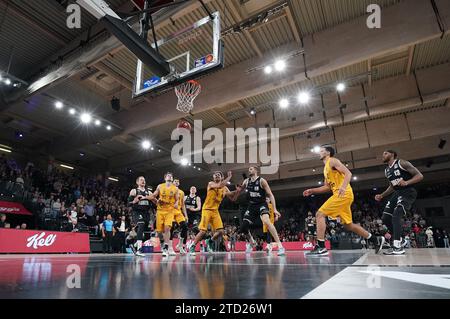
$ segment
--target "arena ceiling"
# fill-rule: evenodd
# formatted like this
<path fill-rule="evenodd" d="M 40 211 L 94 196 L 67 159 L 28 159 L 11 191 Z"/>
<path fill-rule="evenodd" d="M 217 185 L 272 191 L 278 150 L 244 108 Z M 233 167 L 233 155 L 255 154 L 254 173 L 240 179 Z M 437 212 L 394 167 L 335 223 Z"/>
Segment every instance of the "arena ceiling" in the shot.
<path fill-rule="evenodd" d="M 279 127 L 281 136 L 280 145 L 281 164 L 278 173 L 267 177 L 281 189 L 311 185 L 320 179 L 320 163 L 310 149 L 316 145 L 327 143 L 335 145 L 342 160 L 358 173 L 359 182 L 381 178 L 380 155 L 385 147 L 396 147 L 405 158 L 418 161 L 424 170 L 446 170 L 445 163 L 428 165 L 429 158 L 444 158 L 450 153 L 448 144 L 439 149 L 439 141 L 450 139 L 450 112 L 448 100 L 450 93 L 450 2 L 443 0 L 435 0 L 437 10 L 426 0 L 341 0 L 337 1 L 293 0 L 284 1 L 270 0 L 210 0 L 205 2 L 210 9 L 222 13 L 222 29 L 228 29 L 259 13 L 284 4 L 283 9 L 265 23 L 258 24 L 242 32 L 225 36 L 225 68 L 201 79 L 203 90 L 188 121 L 203 120 L 203 127 Z M 164 170 L 173 170 L 188 183 L 205 182 L 213 169 L 230 169 L 240 174 L 247 165 L 199 165 L 201 172 L 192 168 L 174 166 L 170 158 L 170 134 L 182 114 L 175 110 L 176 98 L 174 92 L 134 99 L 130 99 L 137 59 L 115 39 L 104 33 L 96 21 L 84 12 L 82 18 L 82 29 L 70 31 L 65 26 L 67 0 L 38 2 L 14 0 L 0 0 L 0 68 L 29 84 L 55 71 L 60 79 L 32 93 L 1 89 L 0 136 L 2 143 L 21 153 L 51 154 L 57 161 L 81 168 L 95 168 L 107 170 L 116 176 L 144 173 L 156 182 Z M 181 6 L 159 12 L 155 20 L 158 34 L 164 35 L 177 29 L 188 25 L 206 15 L 198 1 L 191 1 Z M 64 101 L 65 105 L 91 112 L 113 128 L 109 130 L 79 125 L 76 118 L 53 108 L 56 100 Z M 260 71 L 246 72 L 300 51 L 305 53 L 288 59 L 286 72 L 269 76 Z M 295 105 L 281 110 L 277 104 L 281 98 L 296 96 L 300 90 L 314 90 L 313 99 L 307 106 Z M 368 30 L 366 8 L 371 2 L 382 6 L 382 28 Z M 107 1 L 116 11 L 129 12 L 133 8 L 128 0 Z M 139 144 L 144 137 L 150 139 L 155 147 L 153 151 L 143 152 Z M 111 110 L 110 101 L 113 96 L 121 98 L 121 111 Z M 338 82 L 346 82 L 347 90 L 338 96 L 334 88 Z M 108 47 L 94 56 L 87 49 Z M 17 139 L 16 132 L 22 132 L 25 138 Z M 93 34 L 101 34 L 98 38 L 89 38 Z"/>

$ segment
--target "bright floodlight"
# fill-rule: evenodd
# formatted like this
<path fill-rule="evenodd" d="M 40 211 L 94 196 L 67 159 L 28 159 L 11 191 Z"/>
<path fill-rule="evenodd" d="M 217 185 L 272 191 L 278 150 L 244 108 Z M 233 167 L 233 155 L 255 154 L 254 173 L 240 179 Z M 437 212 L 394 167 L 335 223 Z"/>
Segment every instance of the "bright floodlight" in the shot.
<path fill-rule="evenodd" d="M 342 92 L 344 91 L 346 87 L 344 83 L 338 83 L 336 87 L 336 88 L 338 92 Z"/>
<path fill-rule="evenodd" d="M 74 108 L 71 108 L 69 111 L 70 114 L 73 115 L 77 112 L 76 111 Z"/>
<path fill-rule="evenodd" d="M 12 81 L 11 83 L 11 80 L 7 78 L 8 79 L 5 79 L 4 83 L 7 85 L 11 85 Z"/>
<path fill-rule="evenodd" d="M 312 152 L 317 153 L 321 152 L 320 151 L 320 146 L 314 146 L 312 150 Z"/>
<path fill-rule="evenodd" d="M 63 107 L 64 106 L 62 102 L 58 101 L 55 103 L 55 107 L 58 109 L 62 109 Z"/>
<path fill-rule="evenodd" d="M 284 98 L 280 100 L 279 105 L 282 108 L 287 108 L 289 105 L 289 100 Z"/>
<path fill-rule="evenodd" d="M 96 121 L 95 119 L 95 124 L 96 126 L 100 126 L 101 125 L 101 121 L 97 119 Z"/>
<path fill-rule="evenodd" d="M 82 113 L 84 114 L 81 114 L 80 118 L 81 122 L 85 124 L 89 124 L 91 122 L 92 118 L 92 116 L 91 115 L 87 113 Z"/>
<path fill-rule="evenodd" d="M 150 149 L 151 145 L 150 141 L 146 140 L 144 140 L 141 145 L 143 149 L 147 150 Z"/>
<path fill-rule="evenodd" d="M 198 170 L 199 171 L 202 169 L 199 167 Z"/>
<path fill-rule="evenodd" d="M 307 104 L 309 102 L 310 98 L 310 97 L 309 93 L 305 92 L 301 92 L 300 94 L 299 92 L 298 99 L 299 103 L 303 104 Z"/>
<path fill-rule="evenodd" d="M 186 158 L 182 158 L 181 161 L 181 165 L 183 166 L 187 166 L 189 162 L 188 161 Z"/>
<path fill-rule="evenodd" d="M 283 60 L 279 60 L 275 62 L 274 66 L 277 71 L 283 71 L 286 67 L 286 62 Z"/>
<path fill-rule="evenodd" d="M 106 128 L 108 131 L 112 129 L 113 128 L 109 125 L 107 125 Z"/>
<path fill-rule="evenodd" d="M 357 176 L 353 176 L 353 180 L 357 180 L 358 179 Z"/>
<path fill-rule="evenodd" d="M 271 74 L 273 70 L 272 66 L 269 65 L 264 68 L 264 72 L 267 74 Z"/>

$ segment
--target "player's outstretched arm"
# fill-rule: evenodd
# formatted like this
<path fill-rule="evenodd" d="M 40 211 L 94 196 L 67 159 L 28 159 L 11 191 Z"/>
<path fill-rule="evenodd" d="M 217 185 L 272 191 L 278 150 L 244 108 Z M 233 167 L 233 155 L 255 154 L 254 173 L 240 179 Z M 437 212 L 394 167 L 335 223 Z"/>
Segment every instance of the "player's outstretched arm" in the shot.
<path fill-rule="evenodd" d="M 316 194 L 318 194 L 327 193 L 331 191 L 331 189 L 329 185 L 325 182 L 324 181 L 324 185 L 320 187 L 309 189 L 308 189 L 303 192 L 303 196 L 306 197 Z"/>
<path fill-rule="evenodd" d="M 232 172 L 230 171 L 228 171 L 227 178 L 223 179 L 222 181 L 217 183 L 212 181 L 208 183 L 208 189 L 213 189 L 222 188 L 227 185 L 230 180 L 231 180 L 232 176 Z"/>

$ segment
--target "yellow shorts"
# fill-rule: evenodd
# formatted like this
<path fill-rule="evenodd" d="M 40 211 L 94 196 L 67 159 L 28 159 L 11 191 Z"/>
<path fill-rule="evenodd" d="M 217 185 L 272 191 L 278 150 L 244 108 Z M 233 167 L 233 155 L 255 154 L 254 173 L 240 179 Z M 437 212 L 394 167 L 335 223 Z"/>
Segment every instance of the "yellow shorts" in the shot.
<path fill-rule="evenodd" d="M 208 229 L 208 225 L 211 225 L 213 231 L 214 230 L 223 229 L 223 225 L 222 220 L 220 214 L 218 210 L 213 210 L 204 209 L 202 212 L 201 220 L 198 228 L 203 231 L 207 231 Z"/>
<path fill-rule="evenodd" d="M 180 222 L 185 222 L 186 220 L 186 219 L 182 212 L 178 210 L 175 210 L 174 217 L 174 221 L 178 224 L 182 223 Z"/>
<path fill-rule="evenodd" d="M 273 212 L 270 212 L 269 214 L 269 218 L 271 223 L 274 224 L 275 217 Z M 267 233 L 268 232 L 268 228 L 263 222 L 263 233 Z"/>
<path fill-rule="evenodd" d="M 173 209 L 159 209 L 157 210 L 156 223 L 156 231 L 159 232 L 164 232 L 164 228 L 167 226 L 172 228 L 172 222 L 173 224 L 175 210 Z"/>
<path fill-rule="evenodd" d="M 319 209 L 318 211 L 334 219 L 340 216 L 341 224 L 345 225 L 352 223 L 352 218 L 351 205 L 354 199 L 353 193 L 346 193 L 341 199 L 337 194 L 333 194 Z"/>

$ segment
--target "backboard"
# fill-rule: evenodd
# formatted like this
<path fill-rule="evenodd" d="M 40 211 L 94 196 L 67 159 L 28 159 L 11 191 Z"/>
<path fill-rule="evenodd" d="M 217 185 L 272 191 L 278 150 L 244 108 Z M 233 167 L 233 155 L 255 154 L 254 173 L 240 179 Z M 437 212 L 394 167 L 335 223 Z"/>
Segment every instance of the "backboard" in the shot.
<path fill-rule="evenodd" d="M 166 59 L 170 66 L 171 71 L 169 75 L 160 77 L 153 72 L 150 67 L 138 59 L 133 93 L 133 97 L 137 97 L 147 93 L 156 92 L 173 87 L 181 83 L 198 77 L 204 74 L 223 67 L 224 58 L 223 51 L 223 44 L 221 39 L 220 16 L 219 12 L 213 12 L 211 16 L 207 16 L 197 21 L 193 24 L 179 30 L 171 34 L 163 36 L 156 35 L 158 40 L 149 44 L 152 48 L 158 51 L 160 55 Z"/>

